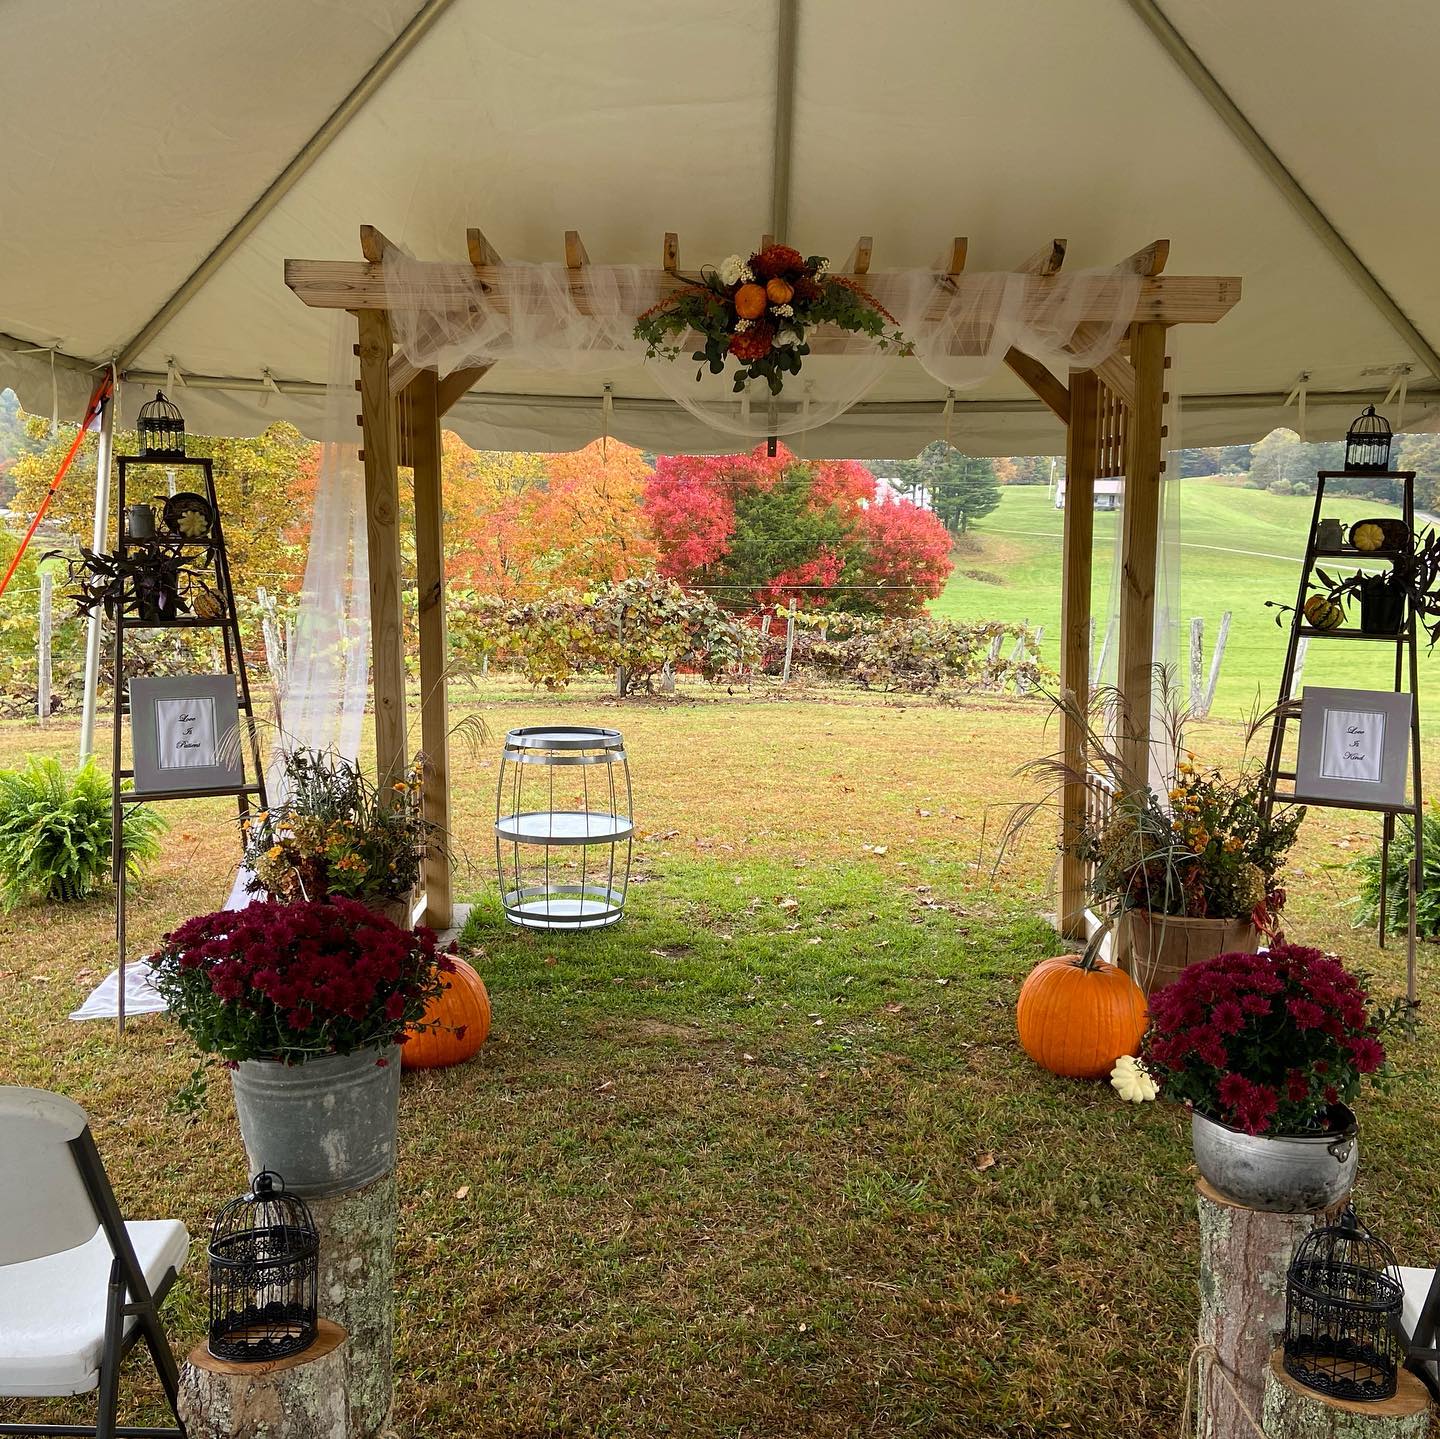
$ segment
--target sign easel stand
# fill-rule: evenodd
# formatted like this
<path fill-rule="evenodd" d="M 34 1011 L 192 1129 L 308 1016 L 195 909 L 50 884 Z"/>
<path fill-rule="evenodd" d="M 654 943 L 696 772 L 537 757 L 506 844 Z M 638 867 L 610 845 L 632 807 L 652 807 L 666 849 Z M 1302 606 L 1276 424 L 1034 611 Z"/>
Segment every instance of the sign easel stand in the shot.
<path fill-rule="evenodd" d="M 123 846 L 123 828 L 126 805 L 235 794 L 241 824 L 250 813 L 252 797 L 264 809 L 267 803 L 258 732 L 244 658 L 236 602 L 229 569 L 211 460 L 169 453 L 118 457 L 118 556 L 123 559 L 147 547 L 161 546 L 181 560 L 210 561 L 213 590 L 222 605 L 218 615 L 178 614 L 163 619 L 146 619 L 121 604 L 114 618 L 113 678 L 114 702 L 112 741 L 112 872 L 116 896 L 116 938 L 118 954 L 117 1033 L 125 1034 L 125 975 L 127 960 L 127 869 Z M 123 725 L 130 712 L 125 675 L 126 634 L 135 630 L 170 630 L 199 628 L 220 629 L 224 649 L 225 671 L 236 679 L 238 709 L 250 752 L 251 779 L 246 776 L 245 744 L 237 741 L 242 783 L 227 788 L 178 788 L 140 793 L 122 790 L 122 781 L 134 778 L 134 769 L 123 765 Z M 126 486 L 130 470 L 144 468 L 167 470 L 180 467 L 200 470 L 212 517 L 208 532 L 198 539 L 177 533 L 146 538 L 131 536 Z"/>
<path fill-rule="evenodd" d="M 1381 874 L 1377 943 L 1385 948 L 1390 851 L 1397 815 L 1411 815 L 1413 831 L 1412 854 L 1408 872 L 1408 902 L 1406 996 L 1409 1003 L 1418 1003 L 1416 972 L 1416 890 L 1423 860 L 1423 803 L 1420 740 L 1417 628 L 1413 606 L 1407 600 L 1405 621 L 1394 634 L 1370 633 L 1354 627 L 1323 629 L 1307 623 L 1304 608 L 1316 559 L 1389 560 L 1392 564 L 1406 552 L 1388 548 L 1364 552 L 1350 545 L 1321 546 L 1319 527 L 1327 480 L 1360 478 L 1400 480 L 1403 488 L 1403 516 L 1411 548 L 1415 544 L 1414 471 L 1319 471 L 1309 536 L 1304 557 L 1267 753 L 1267 813 L 1278 803 L 1295 803 L 1382 813 Z M 1301 641 L 1326 640 L 1392 645 L 1394 650 L 1394 692 L 1411 695 L 1409 745 L 1411 780 L 1409 801 L 1398 806 L 1353 800 L 1300 798 L 1295 795 L 1296 768 L 1285 769 L 1287 729 L 1299 720 L 1292 703 Z"/>

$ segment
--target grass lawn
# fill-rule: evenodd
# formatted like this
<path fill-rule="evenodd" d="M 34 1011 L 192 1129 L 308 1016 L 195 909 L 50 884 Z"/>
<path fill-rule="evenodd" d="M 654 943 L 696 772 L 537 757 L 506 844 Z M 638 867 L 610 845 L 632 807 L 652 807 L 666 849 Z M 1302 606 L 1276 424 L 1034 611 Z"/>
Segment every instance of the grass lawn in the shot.
<path fill-rule="evenodd" d="M 395 1430 L 401 1435 L 1010 1436 L 1173 1435 L 1196 1314 L 1193 1182 L 1184 1116 L 1167 1106 L 1122 1107 L 1105 1086 L 1061 1082 L 1031 1066 L 1013 1039 L 1013 1004 L 1023 974 L 1056 943 L 1042 920 L 1052 854 L 1040 833 L 992 879 L 982 832 L 1019 793 L 1012 768 L 1047 743 L 1040 703 L 975 700 L 952 707 L 836 692 L 781 696 L 694 689 L 677 701 L 613 702 L 594 689 L 551 699 L 498 685 L 480 707 L 493 743 L 457 763 L 458 840 L 475 861 L 458 886 L 479 901 L 463 940 L 495 1002 L 494 1035 L 473 1064 L 406 1078 L 402 1092 Z M 66 908 L 23 910 L 0 920 L 0 1079 L 63 1090 L 85 1105 L 128 1212 L 182 1217 L 196 1238 L 247 1176 L 227 1084 L 219 1074 L 199 1115 L 166 1109 L 193 1062 L 188 1042 L 161 1018 L 138 1021 L 122 1043 L 105 1024 L 72 1025 L 64 1016 L 112 963 L 109 898 Z M 632 753 L 639 828 L 628 917 L 596 935 L 547 937 L 505 926 L 487 867 L 498 732 L 546 719 L 619 725 Z M 1365 1100 L 1361 1201 L 1407 1263 L 1440 1257 L 1440 1176 L 1433 1161 L 1438 1031 L 1432 1014 L 1400 1052 L 1394 1088 Z M 171 805 L 168 845 L 131 911 L 137 945 L 226 896 L 235 847 L 226 804 Z M 1345 861 L 1372 831 L 1367 821 L 1329 814 L 1308 820 L 1294 867 L 1292 933 L 1374 966 L 1387 993 L 1400 985 L 1399 957 L 1347 928 Z M 201 1336 L 206 1286 L 199 1246 L 167 1310 L 177 1348 Z M 70 755 L 73 730 L 0 724 L 0 764 L 37 748 Z M 1233 756 L 1237 729 L 1212 723 L 1195 732 L 1203 755 Z M 129 1405 L 135 1422 L 159 1418 L 151 1386 Z M 1426 947 L 1421 988 L 1433 994 L 1440 965 Z"/>
<path fill-rule="evenodd" d="M 1206 669 L 1222 615 L 1228 609 L 1233 616 L 1215 699 L 1214 716 L 1238 721 L 1250 712 L 1258 699 L 1267 708 L 1276 698 L 1288 632 L 1277 627 L 1265 600 L 1293 604 L 1314 498 L 1278 495 L 1190 478 L 1176 486 L 1181 499 L 1180 678 L 1189 687 L 1189 621 L 1198 615 L 1205 621 Z M 1041 656 L 1058 666 L 1062 512 L 1055 509 L 1043 486 L 1003 487 L 1001 504 L 965 542 L 946 590 L 930 607 L 934 613 L 961 619 L 1000 619 L 1046 626 Z M 1384 646 L 1315 642 L 1309 647 L 1304 680 L 1310 684 L 1388 688 L 1393 681 L 1393 655 Z M 1101 632 L 1108 615 L 1119 513 L 1095 514 L 1094 610 Z M 1337 498 L 1326 502 L 1325 512 L 1346 522 L 1399 510 L 1368 500 Z M 1440 668 L 1421 654 L 1421 704 L 1431 711 L 1440 703 Z M 1335 564 L 1342 574 L 1355 566 Z"/>

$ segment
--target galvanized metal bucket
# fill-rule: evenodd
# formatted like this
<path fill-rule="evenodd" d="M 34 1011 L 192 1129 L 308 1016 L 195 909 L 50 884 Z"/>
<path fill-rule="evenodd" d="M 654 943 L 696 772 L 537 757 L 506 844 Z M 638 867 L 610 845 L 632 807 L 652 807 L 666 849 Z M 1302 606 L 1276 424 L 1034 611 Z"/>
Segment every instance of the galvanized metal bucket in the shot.
<path fill-rule="evenodd" d="M 1342 1105 L 1331 1108 L 1332 1129 L 1321 1133 L 1292 1136 L 1253 1136 L 1194 1112 L 1192 1123 L 1192 1142 L 1196 1164 L 1202 1177 L 1225 1198 L 1258 1210 L 1282 1213 L 1312 1212 L 1330 1208 L 1344 1198 L 1352 1188 L 1358 1166 L 1357 1126 L 1353 1113 Z"/>
<path fill-rule="evenodd" d="M 268 1169 L 283 1177 L 287 1190 L 306 1196 L 325 1196 L 359 1188 L 394 1170 L 401 1067 L 399 1046 L 315 1058 L 293 1066 L 267 1060 L 242 1061 L 231 1076 L 237 1114 L 252 1174 Z"/>

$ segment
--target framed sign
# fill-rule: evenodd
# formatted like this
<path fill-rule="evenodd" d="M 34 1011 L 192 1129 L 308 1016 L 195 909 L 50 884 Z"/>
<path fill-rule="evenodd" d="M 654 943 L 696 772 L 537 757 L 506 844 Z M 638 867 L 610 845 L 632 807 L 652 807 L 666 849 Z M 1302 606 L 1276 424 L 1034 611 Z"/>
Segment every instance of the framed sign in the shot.
<path fill-rule="evenodd" d="M 237 686 L 233 674 L 136 678 L 128 681 L 134 753 L 134 788 L 137 793 L 224 793 L 242 789 L 246 783 L 239 745 L 235 741 L 239 720 Z"/>
<path fill-rule="evenodd" d="M 1303 690 L 1295 798 L 1322 803 L 1339 801 L 1386 809 L 1403 808 L 1406 804 L 1412 698 L 1408 693 L 1307 687 Z"/>

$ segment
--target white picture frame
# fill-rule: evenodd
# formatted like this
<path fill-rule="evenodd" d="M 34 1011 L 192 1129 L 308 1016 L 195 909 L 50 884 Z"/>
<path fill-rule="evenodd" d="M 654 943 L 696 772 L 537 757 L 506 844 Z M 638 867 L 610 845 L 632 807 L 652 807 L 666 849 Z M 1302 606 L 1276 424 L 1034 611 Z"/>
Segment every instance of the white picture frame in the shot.
<path fill-rule="evenodd" d="M 240 744 L 236 743 L 239 721 L 238 694 L 234 674 L 134 678 L 128 682 L 134 757 L 134 789 L 137 794 L 187 794 L 234 793 L 246 785 Z"/>
<path fill-rule="evenodd" d="M 1294 796 L 1297 801 L 1349 805 L 1380 810 L 1406 809 L 1413 697 L 1405 692 L 1307 687 L 1302 692 L 1299 741 Z"/>

